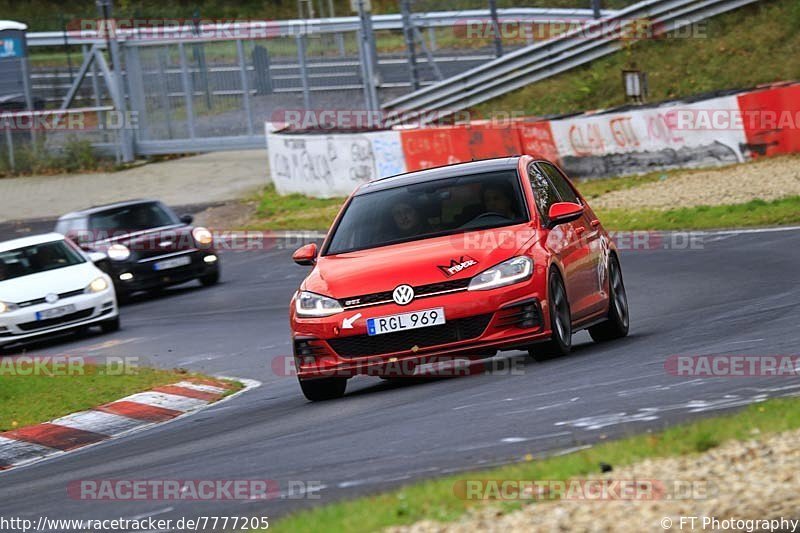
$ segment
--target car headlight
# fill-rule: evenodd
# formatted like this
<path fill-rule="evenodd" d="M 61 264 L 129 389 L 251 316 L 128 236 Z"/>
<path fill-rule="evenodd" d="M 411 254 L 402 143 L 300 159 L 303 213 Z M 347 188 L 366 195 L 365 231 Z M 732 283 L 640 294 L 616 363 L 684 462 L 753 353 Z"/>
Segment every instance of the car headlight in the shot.
<path fill-rule="evenodd" d="M 503 262 L 473 277 L 468 287 L 468 290 L 486 290 L 504 286 L 520 282 L 530 278 L 533 270 L 533 261 L 529 258 L 525 256 L 518 256 Z"/>
<path fill-rule="evenodd" d="M 121 261 L 125 260 L 129 258 L 131 254 L 130 250 L 127 246 L 120 244 L 114 244 L 107 249 L 106 253 L 110 259 L 117 261 Z"/>
<path fill-rule="evenodd" d="M 337 300 L 328 297 L 305 291 L 300 291 L 295 298 L 295 309 L 298 317 L 325 317 L 344 311 Z"/>
<path fill-rule="evenodd" d="M 210 230 L 203 227 L 197 227 L 192 230 L 192 235 L 198 244 L 207 245 L 211 244 L 213 241 L 213 235 Z"/>
<path fill-rule="evenodd" d="M 87 287 L 85 292 L 90 293 L 96 293 L 101 292 L 107 289 L 109 285 L 107 281 L 102 277 L 98 277 L 91 282 Z"/>
<path fill-rule="evenodd" d="M 17 305 L 12 303 L 8 303 L 0 301 L 0 314 L 10 311 L 16 310 L 18 307 Z"/>

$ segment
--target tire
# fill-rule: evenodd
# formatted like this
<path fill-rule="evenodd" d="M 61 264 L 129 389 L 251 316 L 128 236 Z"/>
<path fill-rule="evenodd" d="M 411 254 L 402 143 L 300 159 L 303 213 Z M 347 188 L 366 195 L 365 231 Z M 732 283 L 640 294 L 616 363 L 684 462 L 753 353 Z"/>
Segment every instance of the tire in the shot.
<path fill-rule="evenodd" d="M 548 293 L 550 322 L 552 331 L 550 340 L 543 343 L 533 345 L 528 350 L 531 357 L 535 360 L 540 362 L 569 354 L 571 350 L 572 331 L 571 316 L 566 290 L 560 274 L 556 269 L 551 269 L 548 283 Z"/>
<path fill-rule="evenodd" d="M 123 290 L 117 290 L 116 293 L 117 305 L 121 305 L 129 303 L 131 299 L 131 293 Z"/>
<path fill-rule="evenodd" d="M 618 260 L 615 255 L 611 255 L 609 263 L 609 308 L 607 320 L 588 329 L 591 338 L 596 342 L 602 342 L 622 338 L 628 335 L 629 327 L 629 311 L 626 293 L 623 281 L 621 269 Z"/>
<path fill-rule="evenodd" d="M 104 334 L 105 333 L 111 333 L 120 330 L 120 319 L 118 315 L 112 319 L 107 320 L 100 323 L 100 326 Z"/>
<path fill-rule="evenodd" d="M 346 388 L 347 378 L 323 378 L 325 379 L 307 380 L 299 380 L 301 389 L 306 398 L 311 401 L 324 401 L 339 398 L 343 396 Z"/>
<path fill-rule="evenodd" d="M 220 273 L 217 269 L 216 271 L 205 275 L 199 278 L 199 280 L 202 285 L 207 287 L 212 286 L 218 283 L 220 278 Z"/>

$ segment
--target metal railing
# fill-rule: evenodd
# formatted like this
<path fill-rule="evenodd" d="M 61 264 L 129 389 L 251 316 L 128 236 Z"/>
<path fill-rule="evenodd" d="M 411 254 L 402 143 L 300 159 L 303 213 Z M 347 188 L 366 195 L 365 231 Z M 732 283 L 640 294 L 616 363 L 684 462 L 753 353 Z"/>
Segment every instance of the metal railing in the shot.
<path fill-rule="evenodd" d="M 167 42 L 183 40 L 188 30 L 195 30 L 200 34 L 221 34 L 228 30 L 239 33 L 254 32 L 264 32 L 264 36 L 289 36 L 311 32 L 316 33 L 340 33 L 357 31 L 360 27 L 359 18 L 354 16 L 320 19 L 307 19 L 248 21 L 226 24 L 202 24 L 196 28 L 187 20 L 185 27 L 165 28 L 159 31 L 159 41 Z M 498 10 L 498 16 L 528 23 L 545 23 L 554 19 L 590 19 L 595 17 L 592 9 L 553 8 L 507 8 Z M 32 32 L 27 34 L 27 43 L 30 47 L 90 44 L 105 45 L 105 37 L 92 30 L 81 30 L 42 32 Z M 413 15 L 415 24 L 425 27 L 446 27 L 489 16 L 488 9 L 417 13 Z M 374 30 L 403 30 L 402 14 L 371 15 Z M 115 31 L 119 39 L 135 40 L 151 37 L 146 30 L 122 28 Z M 613 15 L 617 11 L 611 10 L 601 10 L 601 16 L 605 17 Z M 193 37 L 192 42 L 203 41 L 202 37 Z M 208 37 L 207 41 L 216 40 Z"/>
<path fill-rule="evenodd" d="M 625 34 L 637 20 L 644 20 L 657 27 L 659 32 L 669 32 L 754 2 L 759 0 L 644 0 L 609 16 L 549 40 L 527 46 L 437 83 L 394 99 L 384 104 L 383 109 L 390 112 L 402 111 L 408 117 L 410 112 L 439 110 L 438 116 L 464 109 L 618 51 L 623 46 Z M 425 121 L 424 115 L 413 120 Z"/>

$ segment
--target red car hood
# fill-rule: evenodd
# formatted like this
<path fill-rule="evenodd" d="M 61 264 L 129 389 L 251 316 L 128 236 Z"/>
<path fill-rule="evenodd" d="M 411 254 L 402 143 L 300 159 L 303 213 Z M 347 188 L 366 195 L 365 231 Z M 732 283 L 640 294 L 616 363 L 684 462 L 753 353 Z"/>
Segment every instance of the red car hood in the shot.
<path fill-rule="evenodd" d="M 320 257 L 315 268 L 306 279 L 301 289 L 337 298 L 356 296 L 391 290 L 402 284 L 416 286 L 471 277 L 515 255 L 524 244 L 537 234 L 526 225 L 513 226 L 434 238 L 330 256 Z"/>

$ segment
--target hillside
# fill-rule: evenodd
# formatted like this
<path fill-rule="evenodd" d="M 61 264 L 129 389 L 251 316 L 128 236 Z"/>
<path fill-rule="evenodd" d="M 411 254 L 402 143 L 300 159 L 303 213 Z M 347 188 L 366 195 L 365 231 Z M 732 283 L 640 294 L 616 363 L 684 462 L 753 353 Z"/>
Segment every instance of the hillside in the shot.
<path fill-rule="evenodd" d="M 704 37 L 659 39 L 639 42 L 618 53 L 479 105 L 474 111 L 487 116 L 494 112 L 517 112 L 537 115 L 554 114 L 609 107 L 625 103 L 620 70 L 632 65 L 648 73 L 651 102 L 725 89 L 744 88 L 775 81 L 800 79 L 800 2 L 796 0 L 766 0 L 708 20 L 700 30 Z"/>

